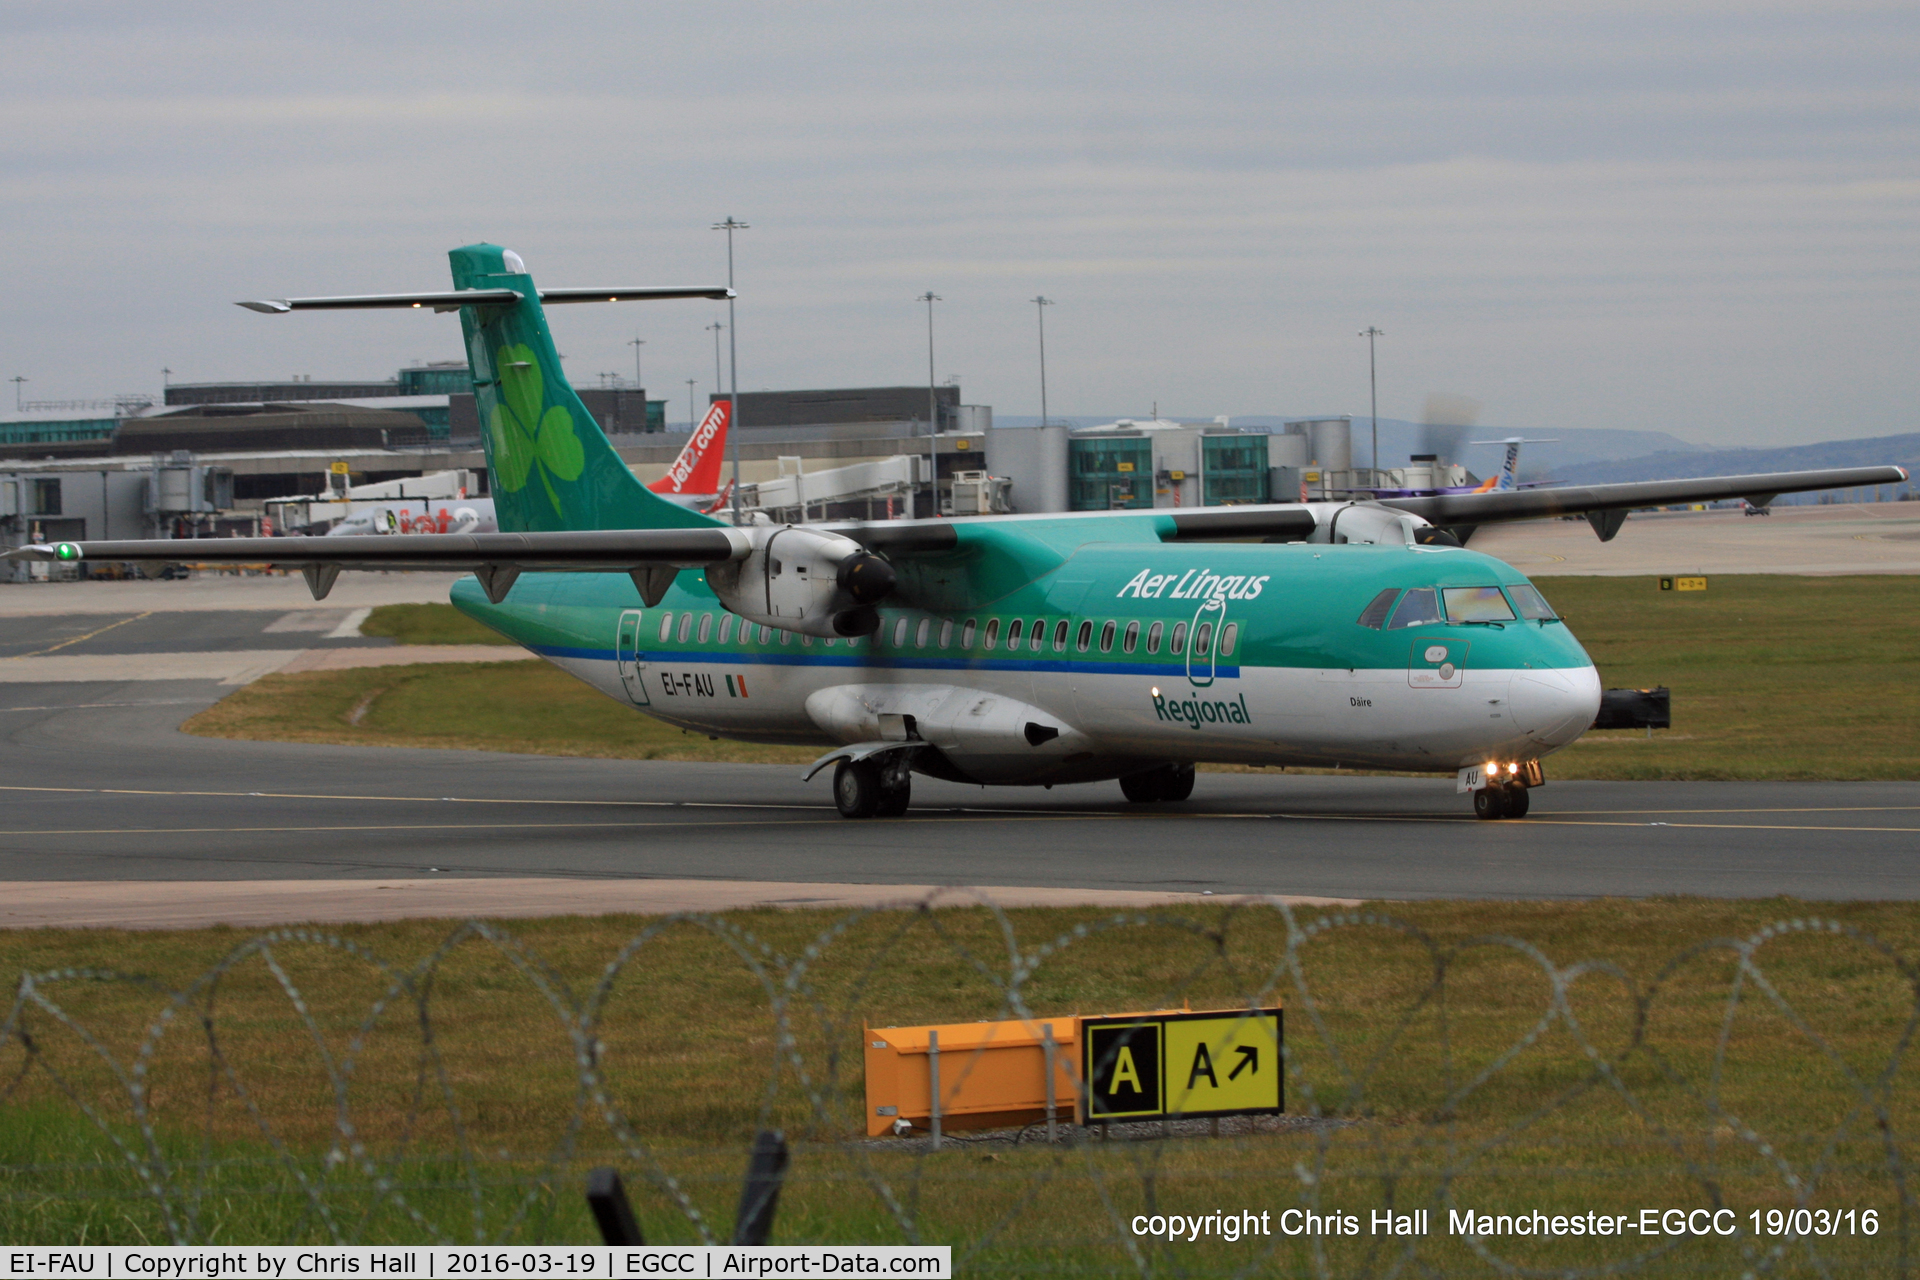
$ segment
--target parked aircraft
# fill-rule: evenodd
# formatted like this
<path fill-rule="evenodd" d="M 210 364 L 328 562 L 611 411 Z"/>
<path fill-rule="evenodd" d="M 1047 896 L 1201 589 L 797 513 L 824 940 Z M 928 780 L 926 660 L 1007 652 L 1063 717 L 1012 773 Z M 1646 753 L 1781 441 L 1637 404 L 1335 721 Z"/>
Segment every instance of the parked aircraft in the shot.
<path fill-rule="evenodd" d="M 1196 762 L 1372 768 L 1451 774 L 1483 819 L 1524 816 L 1546 759 L 1591 725 L 1602 690 L 1591 659 L 1539 591 L 1511 566 L 1461 545 L 1480 523 L 1582 513 L 1606 541 L 1633 507 L 1741 496 L 1762 505 L 1781 492 L 1904 481 L 1905 471 L 1884 467 L 1356 501 L 798 526 L 733 526 L 671 502 L 635 481 L 563 378 L 544 307 L 567 302 L 730 296 L 728 289 L 539 289 L 513 252 L 479 243 L 451 251 L 452 291 L 242 303 L 264 313 L 379 306 L 460 312 L 502 532 L 357 539 L 227 539 L 194 544 L 195 561 L 273 562 L 301 568 L 317 600 L 346 568 L 470 569 L 451 591 L 454 605 L 626 705 L 692 730 L 752 741 L 817 744 L 826 749 L 807 776 L 832 766 L 835 804 L 850 819 L 905 812 L 913 773 L 984 785 L 1043 785 L 1114 780 L 1135 803 L 1178 801 L 1192 793 Z M 45 543 L 9 553 L 44 560 L 173 561 L 179 545 L 164 541 Z"/>

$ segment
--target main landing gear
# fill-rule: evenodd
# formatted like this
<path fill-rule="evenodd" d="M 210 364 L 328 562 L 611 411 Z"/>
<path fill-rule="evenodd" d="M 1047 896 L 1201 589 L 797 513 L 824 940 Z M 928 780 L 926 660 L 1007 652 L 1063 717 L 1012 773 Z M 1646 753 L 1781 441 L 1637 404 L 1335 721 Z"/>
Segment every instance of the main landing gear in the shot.
<path fill-rule="evenodd" d="M 894 759 L 841 760 L 836 767 L 833 783 L 833 792 L 837 810 L 844 818 L 901 817 L 909 808 L 911 789 L 911 774 L 905 753 L 893 753 Z"/>
<path fill-rule="evenodd" d="M 1193 764 L 1166 764 L 1143 772 L 1123 777 L 1119 780 L 1122 791 L 1128 801 L 1135 803 L 1170 802 L 1186 800 L 1194 789 L 1195 773 Z"/>
<path fill-rule="evenodd" d="M 1474 815 L 1481 820 L 1495 820 L 1524 817 L 1530 809 L 1529 789 L 1523 782 L 1514 782 L 1492 785 L 1473 792 Z"/>

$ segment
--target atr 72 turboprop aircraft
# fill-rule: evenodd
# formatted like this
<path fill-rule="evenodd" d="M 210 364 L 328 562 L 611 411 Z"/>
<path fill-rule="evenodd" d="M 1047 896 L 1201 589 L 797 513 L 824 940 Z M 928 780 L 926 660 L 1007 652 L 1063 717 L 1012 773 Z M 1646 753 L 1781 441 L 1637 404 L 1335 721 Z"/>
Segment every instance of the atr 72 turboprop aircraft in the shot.
<path fill-rule="evenodd" d="M 1192 792 L 1196 761 L 1452 773 L 1483 819 L 1523 816 L 1546 757 L 1592 724 L 1602 690 L 1592 661 L 1540 593 L 1516 569 L 1461 545 L 1478 524 L 1581 512 L 1609 540 L 1632 507 L 1742 496 L 1760 506 L 1780 492 L 1904 481 L 1906 472 L 1890 467 L 1341 502 L 795 526 L 733 525 L 668 501 L 635 480 L 564 379 L 543 308 L 556 303 L 731 296 L 725 288 L 538 289 L 515 253 L 481 243 L 452 251 L 452 291 L 242 303 L 264 313 L 379 306 L 460 313 L 501 532 L 355 539 L 227 539 L 194 542 L 194 561 L 272 562 L 301 569 L 318 600 L 345 568 L 471 570 L 452 590 L 455 606 L 623 703 L 684 728 L 737 739 L 829 747 L 806 776 L 834 764 L 834 801 L 849 819 L 905 812 L 912 773 L 983 785 L 1050 785 L 1115 779 L 1132 802 L 1180 801 Z M 162 540 L 39 544 L 9 554 L 50 561 L 177 561 L 181 545 Z"/>

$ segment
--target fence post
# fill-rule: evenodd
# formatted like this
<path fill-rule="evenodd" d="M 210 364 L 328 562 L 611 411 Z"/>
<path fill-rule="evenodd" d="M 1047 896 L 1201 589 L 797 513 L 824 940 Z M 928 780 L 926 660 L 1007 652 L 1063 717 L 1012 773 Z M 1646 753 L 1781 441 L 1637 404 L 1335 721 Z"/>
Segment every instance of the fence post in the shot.
<path fill-rule="evenodd" d="M 929 1036 L 930 1112 L 931 1148 L 936 1150 L 940 1147 L 942 1132 L 941 1099 L 940 1094 L 939 1046 L 937 1029 L 930 1029 Z"/>
<path fill-rule="evenodd" d="M 1056 1046 L 1051 1023 L 1042 1024 L 1042 1041 L 1045 1076 L 1046 1135 L 1050 1146 L 1056 1142 L 1057 1135 L 1056 1122 Z"/>
<path fill-rule="evenodd" d="M 789 1163 L 789 1150 L 782 1131 L 762 1130 L 757 1133 L 752 1147 L 732 1241 L 736 1245 L 763 1245 L 769 1242 L 780 1192 Z"/>
<path fill-rule="evenodd" d="M 587 1180 L 586 1198 L 605 1244 L 620 1246 L 642 1246 L 645 1242 L 617 1171 L 609 1167 L 600 1167 L 590 1170 Z"/>

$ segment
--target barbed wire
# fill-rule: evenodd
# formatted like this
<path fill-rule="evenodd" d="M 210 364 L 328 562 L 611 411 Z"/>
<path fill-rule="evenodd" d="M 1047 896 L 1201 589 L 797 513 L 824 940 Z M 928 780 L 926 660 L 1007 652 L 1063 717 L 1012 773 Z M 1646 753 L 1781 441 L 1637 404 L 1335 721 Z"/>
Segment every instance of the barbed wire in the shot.
<path fill-rule="evenodd" d="M 1132 1209 L 1163 1216 L 1162 1196 L 1193 1174 L 1182 1159 L 1238 1143 L 1206 1176 L 1262 1197 L 1275 1219 L 1284 1208 L 1319 1214 L 1425 1209 L 1450 1229 L 1421 1237 L 1248 1236 L 1218 1274 L 1436 1276 L 1460 1270 L 1507 1276 L 1597 1277 L 1697 1269 L 1707 1274 L 1844 1274 L 1863 1255 L 1888 1275 L 1912 1276 L 1915 1209 L 1903 1075 L 1920 1018 L 1920 969 L 1876 936 L 1839 921 L 1805 917 L 1687 946 L 1641 986 L 1622 965 L 1599 959 L 1558 966 L 1538 945 L 1499 933 L 1442 943 L 1416 924 L 1375 910 L 1303 914 L 1282 899 L 1247 899 L 1206 922 L 1172 910 L 1123 910 L 1083 921 L 1036 946 L 1022 945 L 1012 917 L 984 894 L 955 890 L 933 894 L 907 910 L 866 907 L 841 914 L 789 955 L 726 915 L 692 912 L 654 918 L 617 949 L 581 993 L 515 933 L 480 920 L 462 922 L 416 963 L 399 966 L 338 932 L 275 928 L 243 941 L 183 989 L 120 970 L 84 967 L 21 974 L 0 1037 L 0 1052 L 19 1055 L 0 1091 L 0 1106 L 24 1108 L 39 1081 L 100 1141 L 96 1159 L 0 1162 L 0 1174 L 32 1180 L 34 1203 L 142 1200 L 163 1240 L 186 1245 L 234 1232 L 234 1205 L 291 1200 L 299 1209 L 275 1231 L 345 1244 L 393 1235 L 390 1214 L 431 1243 L 522 1239 L 554 1229 L 556 1197 L 578 1196 L 594 1124 L 696 1241 L 725 1239 L 701 1205 L 725 1146 L 649 1141 L 607 1075 L 606 1034 L 625 983 L 645 987 L 652 947 L 689 928 L 722 945 L 763 1000 L 773 1033 L 754 1110 L 757 1128 L 798 1127 L 789 1187 L 812 1181 L 866 1193 L 898 1243 L 952 1243 L 956 1269 L 1034 1271 L 1041 1249 L 1020 1234 L 1037 1230 L 1142 1276 L 1200 1274 L 1198 1257 L 1136 1231 Z M 1027 993 L 1095 942 L 1133 929 L 1166 932 L 1191 944 L 1191 961 L 1158 1008 L 1208 983 L 1230 985 L 1246 1015 L 1284 1003 L 1287 1116 L 1218 1126 L 1179 1121 L 1068 1133 L 1029 1168 L 962 1166 L 921 1139 L 867 1139 L 860 1061 L 842 1059 L 902 960 L 955 962 L 993 994 L 998 1017 L 1040 1022 Z M 448 962 L 472 943 L 491 949 L 550 1017 L 569 1054 L 570 1103 L 545 1151 L 491 1156 L 481 1150 L 444 1043 L 461 1014 Z M 1606 1107 L 1629 1166 L 1687 1206 L 1739 1211 L 1728 1237 L 1664 1236 L 1570 1264 L 1539 1257 L 1540 1243 L 1452 1231 L 1448 1215 L 1474 1211 L 1491 1186 L 1627 1177 L 1595 1166 L 1590 1136 L 1554 1130 L 1580 1106 Z M 1855 1063 L 1786 997 L 1761 960 L 1768 949 L 1804 936 L 1853 946 L 1899 983 L 1905 1004 L 1866 1063 Z M 257 963 L 321 1071 L 329 1135 L 323 1151 L 301 1145 L 234 1059 L 223 1031 L 228 988 Z M 1739 1069 L 1757 1045 L 1735 1029 L 1749 1003 L 1768 1011 L 1790 1039 L 1757 1044 L 1759 1054 L 1800 1053 L 1845 1103 L 1837 1121 L 1769 1138 L 1741 1106 Z M 1421 975 L 1392 992 L 1398 1010 L 1353 1033 L 1320 997 L 1308 963 L 1333 940 L 1359 931 L 1378 932 L 1409 946 Z M 1540 978 L 1546 1000 L 1504 1048 L 1476 1063 L 1458 1040 L 1457 976 L 1488 957 L 1519 962 Z M 284 955 L 310 946 L 359 968 L 378 990 L 341 1045 L 312 1006 Z M 378 1033 L 404 1015 L 412 1028 L 404 1121 L 371 1136 L 362 1130 L 354 1092 Z M 1654 1034 L 1664 1001 L 1700 1002 L 1681 976 L 1704 960 L 1731 963 L 1705 1070 Z M 1763 1193 L 1774 1208 L 1815 1210 L 1835 1194 L 1874 1200 L 1884 1218 L 1871 1239 L 1750 1226 L 1747 1211 Z M 69 992 L 104 988 L 159 1001 L 136 1048 L 120 1056 L 73 1006 Z M 181 1117 L 156 1114 L 152 1076 L 162 1061 L 205 1072 L 198 1152 L 180 1150 Z M 1005 1192 L 1006 1205 L 960 1233 L 928 1195 Z M 1611 1047 L 1583 1021 L 1574 994 L 1598 983 L 1626 1028 Z M 948 1136 L 959 1152 L 1044 1143 L 1032 1128 Z M 1545 1084 L 1533 1060 L 1549 1037 L 1565 1037 L 1578 1070 Z M 1279 922 L 1280 942 L 1251 956 L 1231 946 L 1253 921 Z M 956 904 L 986 909 L 996 950 L 970 943 Z M 1084 1210 L 1069 1224 L 1036 1207 L 1061 1188 L 1071 1188 Z M 239 1155 L 220 1117 L 237 1105 L 258 1148 Z M 1405 1104 L 1407 1070 L 1426 1071 L 1435 1097 L 1423 1108 Z M 850 973 L 835 969 L 852 935 L 877 926 Z M 982 1058 L 961 1050 L 956 1082 L 941 1087 L 951 1097 Z M 96 1073 L 90 1078 L 54 1040 L 63 1032 Z M 444 1143 L 429 1150 L 429 1116 L 444 1117 Z M 284 1179 L 269 1189 L 235 1177 L 268 1171 Z M 1497 1085 L 1525 1100 L 1503 1108 L 1489 1098 Z"/>

